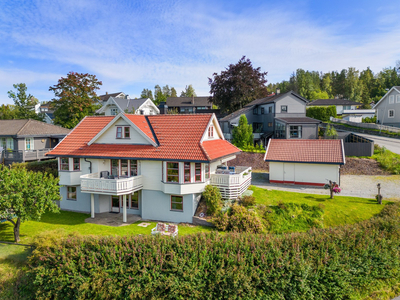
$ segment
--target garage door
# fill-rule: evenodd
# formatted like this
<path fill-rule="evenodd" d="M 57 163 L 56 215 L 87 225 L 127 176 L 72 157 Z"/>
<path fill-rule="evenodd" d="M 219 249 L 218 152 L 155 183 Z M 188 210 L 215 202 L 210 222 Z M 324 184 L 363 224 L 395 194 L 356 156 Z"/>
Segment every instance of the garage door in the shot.
<path fill-rule="evenodd" d="M 295 164 L 293 163 L 284 163 L 283 166 L 283 181 L 286 183 L 290 183 L 294 184 L 295 182 Z"/>

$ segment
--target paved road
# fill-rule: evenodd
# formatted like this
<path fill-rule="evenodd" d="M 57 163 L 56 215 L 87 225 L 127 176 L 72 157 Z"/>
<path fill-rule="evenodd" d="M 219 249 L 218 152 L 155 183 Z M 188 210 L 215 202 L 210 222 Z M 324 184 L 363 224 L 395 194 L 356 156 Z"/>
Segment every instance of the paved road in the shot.
<path fill-rule="evenodd" d="M 385 147 L 389 150 L 395 153 L 400 154 L 400 139 L 397 139 L 379 136 L 366 134 L 355 132 L 354 133 L 354 134 L 362 136 L 369 139 L 374 140 L 374 142 L 380 146 L 384 146 Z"/>

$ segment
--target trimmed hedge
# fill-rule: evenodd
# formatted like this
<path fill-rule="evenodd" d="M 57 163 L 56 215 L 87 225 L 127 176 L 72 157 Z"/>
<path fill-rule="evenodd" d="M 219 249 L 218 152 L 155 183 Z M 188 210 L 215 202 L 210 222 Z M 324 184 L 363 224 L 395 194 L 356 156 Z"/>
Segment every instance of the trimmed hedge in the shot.
<path fill-rule="evenodd" d="M 317 229 L 304 233 L 278 235 L 261 235 L 230 233 L 222 235 L 215 232 L 175 238 L 144 236 L 118 237 L 79 237 L 63 239 L 54 239 L 54 244 L 46 243 L 35 251 L 30 260 L 30 269 L 26 279 L 32 289 L 29 294 L 37 299 L 351 299 L 370 294 L 380 286 L 399 283 L 400 279 L 400 231 L 399 204 L 386 206 L 379 216 L 358 224 L 326 229 Z"/>
<path fill-rule="evenodd" d="M 337 114 L 336 107 L 332 105 L 332 106 L 323 107 L 313 106 L 307 108 L 306 111 L 306 116 L 312 118 L 317 119 L 323 121 L 329 121 L 331 116 L 336 118 Z"/>
<path fill-rule="evenodd" d="M 57 159 L 53 159 L 51 160 L 40 161 L 36 161 L 21 163 L 12 163 L 13 167 L 17 166 L 21 166 L 26 168 L 28 171 L 41 172 L 46 172 L 53 175 L 54 177 L 58 177 L 58 163 Z"/>

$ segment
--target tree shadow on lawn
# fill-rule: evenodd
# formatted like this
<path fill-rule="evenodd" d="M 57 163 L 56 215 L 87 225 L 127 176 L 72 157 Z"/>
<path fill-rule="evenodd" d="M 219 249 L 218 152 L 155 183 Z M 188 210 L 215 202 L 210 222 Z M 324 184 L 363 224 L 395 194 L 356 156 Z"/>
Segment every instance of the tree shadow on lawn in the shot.
<path fill-rule="evenodd" d="M 355 203 L 367 204 L 371 205 L 371 204 L 375 205 L 379 205 L 380 204 L 376 201 L 378 200 L 372 199 L 365 199 L 364 201 L 358 200 L 351 200 L 348 202 Z M 391 202 L 388 202 L 381 204 L 384 205 L 388 203 L 389 203 Z"/>
<path fill-rule="evenodd" d="M 317 198 L 313 196 L 306 196 L 303 198 L 319 202 L 324 202 L 328 200 L 329 200 L 329 196 L 328 198 Z"/>
<path fill-rule="evenodd" d="M 9 221 L 5 222 L 0 224 L 0 241 L 13 242 L 14 242 L 14 227 Z M 20 238 L 21 237 L 24 235 L 20 234 Z"/>
<path fill-rule="evenodd" d="M 81 213 L 66 211 L 61 211 L 58 213 L 46 213 L 44 214 L 39 222 L 44 223 L 62 225 L 74 225 L 85 224 L 85 219 L 89 218 L 90 214 L 85 213 Z"/>

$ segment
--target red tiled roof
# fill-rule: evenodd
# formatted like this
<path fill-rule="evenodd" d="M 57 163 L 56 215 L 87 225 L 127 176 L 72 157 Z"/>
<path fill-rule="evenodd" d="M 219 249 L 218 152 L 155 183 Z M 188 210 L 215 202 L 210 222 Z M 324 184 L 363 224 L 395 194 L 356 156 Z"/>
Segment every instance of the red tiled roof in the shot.
<path fill-rule="evenodd" d="M 210 159 L 211 160 L 231 154 L 237 153 L 241 151 L 241 150 L 225 140 L 212 140 L 210 141 L 204 141 L 202 144 L 204 150 Z"/>
<path fill-rule="evenodd" d="M 345 159 L 342 146 L 342 140 L 289 140 L 271 139 L 268 145 L 264 160 L 267 161 L 292 162 L 309 163 L 345 164 Z"/>
<path fill-rule="evenodd" d="M 210 161 L 225 156 L 239 152 L 240 150 L 225 140 L 204 141 L 201 145 L 200 141 L 212 116 L 211 114 L 182 115 L 163 115 L 145 116 L 129 115 L 125 115 L 133 122 L 148 136 L 154 141 L 158 141 L 158 148 L 150 145 L 108 144 L 92 144 L 88 147 L 87 143 L 111 121 L 115 117 L 96 116 L 98 117 L 86 117 L 55 149 L 48 153 L 49 155 L 62 156 L 95 157 L 135 158 L 169 160 Z"/>

